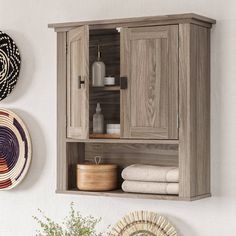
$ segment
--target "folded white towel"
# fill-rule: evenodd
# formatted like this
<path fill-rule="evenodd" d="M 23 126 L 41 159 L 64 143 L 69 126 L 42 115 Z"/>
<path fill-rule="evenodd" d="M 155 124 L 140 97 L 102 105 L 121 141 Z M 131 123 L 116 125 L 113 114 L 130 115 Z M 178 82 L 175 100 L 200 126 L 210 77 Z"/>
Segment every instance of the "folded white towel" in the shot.
<path fill-rule="evenodd" d="M 177 183 L 167 183 L 149 182 L 133 181 L 129 181 L 127 180 L 123 182 L 122 186 L 122 190 L 125 192 L 141 193 L 158 194 L 168 194 L 177 195 L 179 192 L 179 184 Z"/>
<path fill-rule="evenodd" d="M 122 178 L 126 180 L 142 181 L 161 182 L 179 182 L 179 168 L 177 167 L 173 167 L 159 166 L 147 165 L 136 164 L 126 167 L 122 172 Z"/>

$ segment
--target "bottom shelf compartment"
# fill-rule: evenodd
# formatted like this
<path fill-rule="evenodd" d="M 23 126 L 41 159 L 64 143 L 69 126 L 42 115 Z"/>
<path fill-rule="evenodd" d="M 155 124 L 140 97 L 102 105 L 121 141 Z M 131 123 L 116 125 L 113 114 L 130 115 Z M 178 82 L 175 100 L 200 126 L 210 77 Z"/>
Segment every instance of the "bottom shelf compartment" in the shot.
<path fill-rule="evenodd" d="M 201 199 L 209 197 L 211 197 L 211 194 L 206 194 L 194 197 L 189 198 L 185 198 L 181 197 L 178 195 L 169 195 L 151 194 L 133 193 L 129 193 L 125 192 L 120 189 L 115 190 L 111 191 L 100 192 L 92 191 L 81 191 L 77 189 L 72 189 L 70 190 L 57 190 L 56 192 L 60 194 L 71 194 L 80 195 L 95 196 L 110 197 L 127 198 L 146 199 L 166 200 L 175 201 L 192 201 Z"/>
<path fill-rule="evenodd" d="M 151 194 L 135 193 L 131 193 L 125 192 L 121 189 L 114 190 L 110 191 L 83 191 L 76 189 L 72 189 L 70 190 L 62 191 L 58 190 L 57 193 L 68 194 L 86 195 L 97 196 L 119 197 L 122 198 L 141 198 L 165 200 L 180 200 L 179 196 L 177 195 L 173 195 L 155 194 Z"/>
<path fill-rule="evenodd" d="M 124 143 L 113 143 L 83 142 L 66 142 L 66 155 L 59 169 L 64 171 L 58 171 L 58 186 L 57 193 L 66 194 L 86 195 L 91 196 L 100 196 L 126 198 L 156 199 L 162 200 L 191 201 L 200 199 L 210 197 L 210 193 L 203 194 L 190 197 L 183 197 L 182 194 L 186 195 L 184 191 L 187 190 L 181 181 L 186 181 L 180 178 L 179 183 L 184 189 L 181 189 L 179 195 L 168 195 L 125 192 L 121 190 L 121 185 L 123 181 L 121 175 L 122 170 L 126 167 L 133 164 L 145 164 L 163 166 L 172 166 L 179 167 L 179 161 L 178 150 L 179 146 L 178 143 Z M 111 163 L 118 165 L 118 185 L 117 190 L 111 191 L 80 191 L 77 187 L 77 172 L 76 174 L 77 164 L 83 164 L 87 162 L 94 163 L 94 157 L 98 155 L 102 157 L 102 163 L 110 164 Z"/>
<path fill-rule="evenodd" d="M 164 199 L 175 200 L 179 200 L 179 195 L 169 195 L 137 193 L 131 193 L 125 192 L 121 190 L 121 186 L 123 181 L 121 174 L 122 170 L 126 167 L 133 164 L 143 164 L 163 166 L 171 166 L 178 167 L 178 144 L 144 144 L 107 143 L 67 143 L 67 165 L 68 163 L 67 171 L 68 175 L 67 182 L 68 180 L 67 187 L 68 191 L 65 191 L 65 193 L 69 193 L 89 195 L 106 196 L 126 197 L 139 198 Z M 81 191 L 77 189 L 77 164 L 91 163 L 95 164 L 94 157 L 101 156 L 103 164 L 116 164 L 118 167 L 118 189 L 113 191 L 97 192 L 99 191 Z"/>

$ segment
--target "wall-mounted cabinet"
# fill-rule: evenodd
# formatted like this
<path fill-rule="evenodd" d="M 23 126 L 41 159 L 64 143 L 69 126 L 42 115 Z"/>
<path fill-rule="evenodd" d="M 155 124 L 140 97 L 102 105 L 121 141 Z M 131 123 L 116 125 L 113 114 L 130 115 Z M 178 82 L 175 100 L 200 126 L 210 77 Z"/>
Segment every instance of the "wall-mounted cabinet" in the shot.
<path fill-rule="evenodd" d="M 150 17 L 98 21 L 51 24 L 57 33 L 58 119 L 58 153 L 57 192 L 93 195 L 183 200 L 193 200 L 210 196 L 210 30 L 215 21 L 208 18 L 193 14 Z M 120 173 L 125 166 L 136 163 L 166 166 L 179 166 L 179 195 L 164 195 L 125 193 L 120 189 L 107 192 L 99 192 L 79 191 L 76 187 L 76 164 L 92 160 L 96 155 L 102 155 L 104 163 L 113 163 L 118 164 Z M 98 44 L 102 49 L 102 59 L 106 66 L 106 74 L 115 77 L 115 85 L 107 87 L 92 87 L 92 64 L 96 59 Z M 99 134 L 93 134 L 93 117 L 98 101 L 101 105 L 104 117 L 104 123 L 120 123 L 121 135 Z M 123 182 L 120 177 L 119 185 Z"/>

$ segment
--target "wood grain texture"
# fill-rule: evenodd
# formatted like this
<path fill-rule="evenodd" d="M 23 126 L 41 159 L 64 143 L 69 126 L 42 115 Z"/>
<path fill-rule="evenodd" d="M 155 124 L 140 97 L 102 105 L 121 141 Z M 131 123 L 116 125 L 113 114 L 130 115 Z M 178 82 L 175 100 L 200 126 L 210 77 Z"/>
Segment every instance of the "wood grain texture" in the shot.
<path fill-rule="evenodd" d="M 180 133 L 179 154 L 180 176 L 180 196 L 185 197 L 191 197 L 210 193 L 210 34 L 209 29 L 203 27 L 190 24 L 184 24 L 180 26 L 180 95 Z"/>
<path fill-rule="evenodd" d="M 129 137 L 130 135 L 130 128 L 128 124 L 130 123 L 130 117 L 128 112 L 125 111 L 130 110 L 130 104 L 126 101 L 130 99 L 128 91 L 128 89 L 126 89 L 120 91 L 120 116 L 121 132 L 121 136 L 122 138 Z M 123 77 L 127 77 L 128 73 L 128 58 L 126 55 L 130 54 L 129 53 L 129 37 L 130 37 L 128 28 L 122 28 L 120 34 L 120 76 Z"/>
<path fill-rule="evenodd" d="M 67 162 L 66 160 L 68 177 L 67 179 L 67 183 L 66 190 L 76 188 L 77 184 L 76 179 L 77 179 L 77 175 L 76 171 L 77 167 L 77 164 L 83 164 L 85 161 L 85 144 L 83 143 L 67 143 Z"/>
<path fill-rule="evenodd" d="M 89 113 L 90 134 L 92 133 L 93 123 L 93 115 L 96 111 L 96 107 L 97 103 L 100 103 L 102 111 L 102 113 L 104 116 L 104 130 L 106 130 L 106 124 L 110 123 L 115 124 L 119 124 L 120 122 L 120 95 L 119 91 L 107 91 L 90 89 L 90 98 L 89 105 L 90 103 L 89 112 Z"/>
<path fill-rule="evenodd" d="M 97 60 L 97 47 L 99 44 L 101 53 L 101 59 L 104 63 L 106 67 L 106 76 L 113 76 L 117 78 L 121 77 L 120 76 L 120 36 L 117 30 L 110 31 L 109 29 L 108 32 L 107 32 L 103 30 L 99 33 L 99 32 L 94 33 L 93 30 L 90 30 L 89 45 L 89 58 L 90 70 L 91 72 L 92 63 Z M 90 72 L 90 85 L 91 83 L 91 78 L 92 74 Z"/>
<path fill-rule="evenodd" d="M 162 26 L 157 27 L 150 27 L 140 28 L 122 29 L 122 33 L 121 40 L 126 40 L 122 42 L 121 53 L 121 59 L 126 59 L 121 64 L 121 70 L 123 75 L 128 77 L 128 87 L 127 91 L 121 93 L 122 99 L 121 113 L 122 117 L 122 137 L 128 138 L 177 139 L 178 135 L 177 118 L 178 120 L 178 26 Z"/>
<path fill-rule="evenodd" d="M 121 190 L 110 191 L 104 192 L 84 191 L 79 191 L 76 189 L 72 189 L 74 190 L 62 191 L 56 191 L 57 193 L 64 194 L 84 195 L 89 196 L 111 197 L 126 198 L 146 199 L 161 200 L 181 201 L 192 201 L 201 199 L 212 196 L 209 194 L 207 194 L 194 197 L 186 197 L 186 198 L 178 196 L 179 195 L 162 195 L 152 194 L 128 193 L 124 192 Z"/>
<path fill-rule="evenodd" d="M 120 86 L 116 85 L 112 85 L 112 86 L 98 87 L 91 88 L 95 91 L 120 91 Z"/>
<path fill-rule="evenodd" d="M 90 160 L 94 162 L 94 157 L 97 155 L 101 156 L 104 163 L 111 163 L 118 164 L 122 168 L 123 168 L 129 165 L 138 163 L 143 164 L 149 164 L 160 165 L 169 166 L 167 165 L 174 166 L 178 166 L 178 145 L 166 145 L 144 144 L 85 144 L 85 156 L 86 160 Z"/>
<path fill-rule="evenodd" d="M 120 36 L 116 29 L 111 30 L 102 30 L 98 31 L 90 30 L 89 54 L 89 58 L 90 70 L 92 72 L 92 67 L 93 62 L 97 60 L 97 46 L 100 45 L 101 55 L 101 59 L 104 63 L 106 67 L 106 76 L 112 76 L 116 78 L 116 85 L 119 85 L 120 69 Z M 109 87 L 99 88 L 92 88 L 92 74 L 90 72 L 90 87 L 89 110 L 89 125 L 90 133 L 92 133 L 92 125 L 93 115 L 96 111 L 96 104 L 101 103 L 102 113 L 104 116 L 104 126 L 105 128 L 107 123 L 120 123 L 120 96 L 119 89 L 116 87 L 115 91 L 109 90 Z"/>
<path fill-rule="evenodd" d="M 162 25 L 186 23 L 193 23 L 198 25 L 202 25 L 206 27 L 211 27 L 211 25 L 216 23 L 216 21 L 207 17 L 199 15 L 192 13 L 185 13 L 187 14 L 182 14 L 155 16 L 139 17 L 119 19 L 110 19 L 106 20 L 88 21 L 74 22 L 62 23 L 57 23 L 49 24 L 48 27 L 53 28 L 58 31 L 62 30 L 67 31 L 67 30 L 72 28 L 77 27 L 84 25 L 90 25 L 91 28 L 99 29 L 121 27 L 131 27 L 157 25 Z"/>
<path fill-rule="evenodd" d="M 118 164 L 119 187 L 123 181 L 121 177 L 121 173 L 124 168 L 130 165 L 139 163 L 140 164 L 162 165 L 165 166 L 178 166 L 178 145 L 165 145 L 143 144 L 99 144 L 85 143 L 85 157 L 86 161 L 90 161 L 90 162 L 94 163 L 94 156 L 102 156 L 102 163 Z"/>
<path fill-rule="evenodd" d="M 82 26 L 68 32 L 67 39 L 68 50 L 67 61 L 67 136 L 73 138 L 88 138 L 89 130 L 89 119 L 88 121 L 89 113 L 89 52 L 88 45 L 89 39 L 88 30 L 88 26 Z M 80 85 L 80 81 L 84 81 L 84 85 Z"/>
<path fill-rule="evenodd" d="M 66 89 L 65 91 L 66 85 L 66 32 L 57 33 L 57 190 L 66 190 L 67 182 L 67 172 L 66 149 Z"/>
<path fill-rule="evenodd" d="M 78 165 L 77 166 L 77 186 L 79 190 L 94 191 L 107 191 L 117 189 L 117 179 L 118 175 L 117 170 L 117 165 L 109 164 L 98 164 L 100 165 L 94 164 L 80 164 Z"/>
<path fill-rule="evenodd" d="M 57 40 L 58 54 L 57 58 L 58 98 L 58 137 L 57 192 L 74 194 L 103 196 L 174 200 L 195 200 L 210 196 L 210 29 L 212 22 L 200 17 L 196 18 L 192 14 L 181 18 L 150 18 L 143 22 L 137 19 L 131 20 L 94 22 L 94 25 L 90 25 L 90 35 L 87 25 L 75 30 L 75 25 L 65 25 L 58 28 Z M 120 174 L 124 167 L 135 163 L 180 166 L 180 196 L 123 193 L 121 190 L 100 192 L 76 191 L 76 165 L 87 161 L 94 162 L 94 155 L 102 155 L 104 163 L 114 163 L 118 165 Z M 137 73 L 134 69 L 132 76 L 136 79 L 128 83 L 128 89 L 119 90 L 118 83 L 115 90 L 95 89 L 89 87 L 91 80 L 85 84 L 86 91 L 83 95 L 75 90 L 77 83 L 68 78 L 75 78 L 75 74 L 82 72 L 82 79 L 89 80 L 89 67 L 95 59 L 96 53 L 95 47 L 97 43 L 103 44 L 104 50 L 103 56 L 107 64 L 109 73 L 116 76 L 128 76 L 130 65 L 142 71 Z M 121 123 L 121 139 L 89 139 L 89 125 L 91 130 L 92 115 L 99 100 L 102 104 L 107 121 L 115 123 Z M 122 28 L 120 36 L 115 29 L 109 28 L 118 26 L 129 27 L 143 25 L 150 27 L 134 28 Z M 159 136 L 151 135 L 154 127 L 158 127 Z M 131 84 L 137 94 L 130 94 L 129 89 Z M 71 98 L 74 107 L 68 115 L 68 110 L 71 105 Z M 179 134 L 176 114 L 179 115 Z M 138 97 L 142 97 L 146 103 L 141 100 L 134 100 Z M 133 55 L 127 57 L 130 53 L 130 49 L 134 51 Z M 68 42 L 68 55 L 66 55 L 66 46 Z M 169 63 L 173 65 L 170 71 L 168 67 Z M 119 178 L 119 188 L 123 180 Z M 170 26 L 166 23 L 173 24 L 180 24 Z M 179 73 L 179 80 L 175 77 Z M 142 78 L 149 78 L 143 82 Z M 80 110 L 85 107 L 84 113 Z M 62 32 L 69 29 L 68 33 Z M 65 126 L 68 121 L 70 126 Z M 132 100 L 132 104 L 126 102 Z M 87 130 L 83 134 L 82 129 Z M 74 61 L 69 62 L 66 58 Z M 167 26 L 156 26 L 162 24 Z M 89 35 L 91 39 L 89 45 Z M 163 79 L 168 77 L 168 81 Z M 171 106 L 168 101 L 172 101 Z"/>
<path fill-rule="evenodd" d="M 169 139 L 165 140 L 161 140 L 143 139 L 145 140 L 139 139 L 72 139 L 68 138 L 67 137 L 66 142 L 74 142 L 79 143 L 77 142 L 90 143 L 115 143 L 120 144 L 118 143 L 129 144 L 140 144 L 138 143 L 145 144 L 177 144 L 177 145 L 179 144 L 179 140 L 171 140 Z"/>
<path fill-rule="evenodd" d="M 91 134 L 90 133 L 89 138 L 94 139 L 119 139 L 120 137 L 120 135 L 118 134 L 110 134 L 104 133 L 106 134 Z"/>

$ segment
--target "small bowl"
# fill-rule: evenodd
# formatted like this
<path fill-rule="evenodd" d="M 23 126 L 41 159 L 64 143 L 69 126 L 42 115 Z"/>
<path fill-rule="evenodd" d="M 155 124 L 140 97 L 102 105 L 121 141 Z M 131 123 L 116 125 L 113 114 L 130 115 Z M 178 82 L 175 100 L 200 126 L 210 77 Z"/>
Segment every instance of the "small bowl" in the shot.
<path fill-rule="evenodd" d="M 108 76 L 110 77 L 105 77 L 104 80 L 104 85 L 115 85 L 115 77 L 112 77 Z"/>
<path fill-rule="evenodd" d="M 107 124 L 106 129 L 107 134 L 120 134 L 120 124 Z"/>

